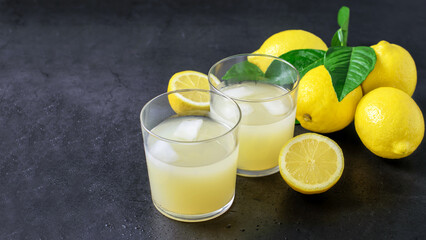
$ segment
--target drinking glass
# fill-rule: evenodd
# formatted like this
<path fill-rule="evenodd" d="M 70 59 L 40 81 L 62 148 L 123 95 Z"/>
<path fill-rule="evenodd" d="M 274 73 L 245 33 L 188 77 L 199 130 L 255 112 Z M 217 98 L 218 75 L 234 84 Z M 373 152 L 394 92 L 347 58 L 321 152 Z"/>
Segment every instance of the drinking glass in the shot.
<path fill-rule="evenodd" d="M 280 151 L 285 143 L 294 136 L 294 131 L 299 75 L 298 71 L 289 63 L 277 57 L 259 54 L 241 54 L 228 57 L 214 64 L 209 71 L 208 76 L 211 89 L 230 97 L 238 103 L 242 113 L 242 118 L 239 130 L 239 148 L 238 167 L 237 171 L 239 175 L 250 177 L 257 177 L 269 175 L 279 171 L 278 162 Z"/>
<path fill-rule="evenodd" d="M 205 221 L 216 217 L 227 211 L 233 203 L 235 191 L 238 150 L 238 137 L 237 133 L 241 115 L 238 105 L 230 98 L 214 92 L 206 90 L 190 89 L 192 90 L 178 90 L 162 94 L 149 101 L 141 110 L 140 116 L 147 167 L 153 204 L 162 214 L 172 219 L 189 222 Z M 202 107 L 184 107 L 179 101 L 182 97 L 196 94 L 207 95 L 210 100 Z"/>

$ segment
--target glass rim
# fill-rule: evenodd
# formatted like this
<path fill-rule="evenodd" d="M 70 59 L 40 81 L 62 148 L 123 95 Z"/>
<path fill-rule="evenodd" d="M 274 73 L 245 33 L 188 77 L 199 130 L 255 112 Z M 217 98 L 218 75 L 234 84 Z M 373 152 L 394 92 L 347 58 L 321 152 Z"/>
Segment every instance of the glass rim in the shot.
<path fill-rule="evenodd" d="M 249 53 L 241 53 L 243 54 L 238 54 L 230 56 L 227 57 L 220 60 L 213 65 L 209 70 L 207 75 L 208 77 L 209 85 L 214 89 L 222 94 L 228 96 L 221 91 L 221 90 L 216 88 L 212 83 L 211 77 L 210 76 L 215 74 L 212 74 L 212 70 L 219 64 L 234 58 L 247 56 L 246 57 L 254 56 L 271 58 L 272 59 L 277 60 L 286 64 L 292 68 L 296 72 L 297 76 L 297 78 L 293 85 L 293 88 L 289 91 L 280 95 L 272 97 L 259 99 L 257 100 L 248 100 L 230 97 L 232 99 L 236 101 L 252 103 L 256 103 L 272 101 L 276 100 L 292 93 L 296 91 L 298 87 L 300 80 L 300 74 L 299 72 L 292 64 L 285 60 L 274 56 L 265 54 Z M 281 86 L 276 84 L 272 84 L 270 85 L 275 85 L 281 87 L 283 86 Z"/>
<path fill-rule="evenodd" d="M 200 143 L 212 141 L 225 136 L 234 131 L 238 127 L 240 123 L 242 118 L 242 114 L 241 110 L 239 106 L 235 100 L 219 92 L 215 92 L 211 90 L 201 89 L 179 89 L 181 90 L 176 90 L 162 93 L 153 98 L 146 103 L 142 108 L 140 112 L 140 122 L 142 127 L 146 132 L 160 140 L 173 143 L 189 144 L 192 143 Z M 169 95 L 184 92 L 189 92 L 194 91 L 208 92 L 224 98 L 230 101 L 237 108 L 238 112 L 238 119 L 235 124 L 224 133 L 214 137 L 201 140 L 191 141 L 175 140 L 163 137 L 153 132 L 146 127 L 142 118 L 143 114 L 148 106 L 153 102 L 158 99 Z M 222 124 L 224 123 L 219 123 Z"/>

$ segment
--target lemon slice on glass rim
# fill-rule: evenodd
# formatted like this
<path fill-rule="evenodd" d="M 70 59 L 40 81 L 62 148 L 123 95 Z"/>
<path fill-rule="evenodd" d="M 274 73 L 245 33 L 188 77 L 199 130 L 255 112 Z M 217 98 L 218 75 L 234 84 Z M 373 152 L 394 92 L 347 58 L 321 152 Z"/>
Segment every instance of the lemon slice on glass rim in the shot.
<path fill-rule="evenodd" d="M 296 191 L 305 194 L 315 194 L 325 192 L 337 183 L 343 173 L 344 165 L 344 157 L 341 149 L 336 142 L 325 136 L 314 133 L 306 133 L 295 137 L 289 140 L 286 145 L 282 148 L 279 158 L 279 166 L 281 175 L 288 185 Z"/>
<path fill-rule="evenodd" d="M 200 110 L 202 111 L 209 110 L 210 104 L 210 96 L 209 92 L 193 91 L 185 91 L 169 95 L 169 102 L 173 110 L 178 114 L 186 114 L 186 113 Z M 190 89 L 201 89 L 208 90 L 210 89 L 208 80 L 207 75 L 200 72 L 188 70 L 186 71 L 182 71 L 174 74 L 169 81 L 168 88 L 168 92 L 177 90 Z"/>

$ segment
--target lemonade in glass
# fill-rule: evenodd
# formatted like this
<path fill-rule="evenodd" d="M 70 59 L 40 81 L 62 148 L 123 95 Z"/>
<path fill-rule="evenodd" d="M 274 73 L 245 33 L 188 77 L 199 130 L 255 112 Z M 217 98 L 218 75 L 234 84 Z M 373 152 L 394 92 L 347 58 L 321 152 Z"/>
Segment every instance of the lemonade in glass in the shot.
<path fill-rule="evenodd" d="M 297 90 L 299 79 L 298 71 L 290 64 L 283 60 L 272 56 L 255 54 L 242 54 L 226 58 L 213 65 L 208 74 L 210 84 L 212 88 L 234 99 L 238 104 L 242 113 L 239 135 L 240 147 L 239 146 L 238 175 L 253 177 L 270 175 L 279 171 L 278 164 L 278 157 L 281 149 L 286 142 L 294 136 L 294 131 L 297 96 Z M 267 62 L 271 66 L 264 72 L 255 64 L 250 62 L 253 57 L 263 63 Z"/>
<path fill-rule="evenodd" d="M 233 202 L 235 191 L 238 150 L 237 131 L 241 116 L 239 109 L 235 102 L 230 99 L 218 94 L 204 90 L 182 90 L 163 94 L 148 102 L 141 111 L 141 120 L 145 152 L 152 197 L 155 207 L 163 214 L 172 219 L 183 221 L 203 221 L 219 216 L 227 210 Z M 169 103 L 170 95 L 182 94 L 191 91 L 196 91 L 210 94 L 210 107 L 206 110 L 186 111 L 176 114 Z M 221 105 L 221 110 L 215 109 Z"/>

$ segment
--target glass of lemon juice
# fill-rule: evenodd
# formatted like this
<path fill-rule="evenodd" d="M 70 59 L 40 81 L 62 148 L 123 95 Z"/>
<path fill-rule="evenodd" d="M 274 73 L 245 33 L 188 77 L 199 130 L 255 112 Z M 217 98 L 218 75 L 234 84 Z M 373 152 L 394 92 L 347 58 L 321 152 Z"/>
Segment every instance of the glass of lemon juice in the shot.
<path fill-rule="evenodd" d="M 230 98 L 211 91 L 191 89 L 193 90 L 179 90 L 161 94 L 150 101 L 141 109 L 140 118 L 144 143 L 144 147 L 153 203 L 158 210 L 167 217 L 180 221 L 193 222 L 209 220 L 222 214 L 228 210 L 232 204 L 235 192 L 237 162 L 239 145 L 237 132 L 241 118 L 241 113 L 237 104 Z"/>
<path fill-rule="evenodd" d="M 230 97 L 238 103 L 242 113 L 242 118 L 239 130 L 239 145 L 238 174 L 249 177 L 256 177 L 269 175 L 279 171 L 278 162 L 279 153 L 286 142 L 294 136 L 294 131 L 299 73 L 292 65 L 282 59 L 268 55 L 256 54 L 241 54 L 226 58 L 213 65 L 208 74 L 209 81 L 212 89 Z"/>

